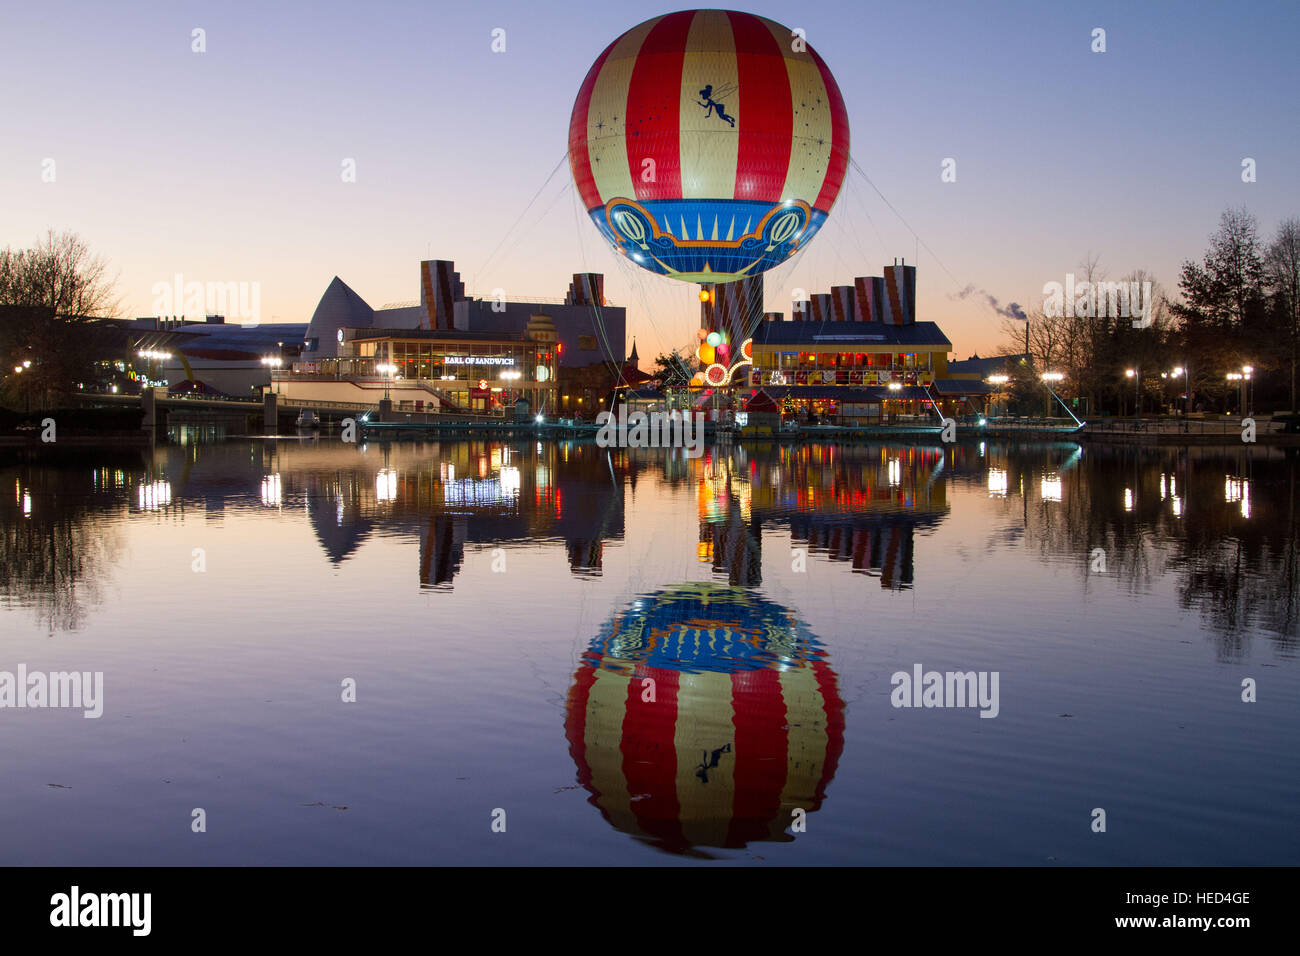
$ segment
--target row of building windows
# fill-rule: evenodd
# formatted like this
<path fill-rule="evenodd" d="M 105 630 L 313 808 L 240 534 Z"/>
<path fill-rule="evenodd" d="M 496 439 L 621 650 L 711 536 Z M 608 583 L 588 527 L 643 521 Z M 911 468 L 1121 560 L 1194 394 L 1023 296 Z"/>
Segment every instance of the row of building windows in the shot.
<path fill-rule="evenodd" d="M 417 361 L 437 361 L 448 355 L 460 357 L 513 357 L 521 361 L 531 353 L 535 355 L 544 355 L 549 353 L 537 350 L 531 343 L 448 343 L 413 340 L 409 341 L 394 340 L 390 341 L 362 341 L 354 344 L 352 354 L 364 358 L 373 358 L 380 362 Z"/>
<path fill-rule="evenodd" d="M 494 384 L 521 380 L 545 380 L 553 377 L 556 353 L 546 348 L 539 349 L 534 343 L 467 343 L 393 340 L 356 342 L 351 351 L 357 356 L 338 359 L 337 373 L 341 375 L 377 375 L 376 367 L 382 364 L 395 365 L 395 375 L 401 378 L 452 381 L 490 380 Z M 537 373 L 540 366 L 547 370 L 545 378 Z"/>
<path fill-rule="evenodd" d="M 820 369 L 933 369 L 932 353 L 849 353 L 815 352 L 784 353 L 757 351 L 754 360 L 755 366 L 762 369 L 797 370 Z"/>

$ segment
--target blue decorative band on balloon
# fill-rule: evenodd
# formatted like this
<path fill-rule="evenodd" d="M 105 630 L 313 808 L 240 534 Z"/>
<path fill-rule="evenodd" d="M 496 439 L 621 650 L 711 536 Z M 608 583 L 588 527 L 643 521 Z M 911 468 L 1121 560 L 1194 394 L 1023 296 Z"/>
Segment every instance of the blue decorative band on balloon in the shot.
<path fill-rule="evenodd" d="M 616 197 L 589 212 L 594 223 L 611 243 L 639 266 L 656 273 L 694 281 L 727 281 L 761 273 L 784 262 L 816 234 L 827 215 L 799 199 L 779 203 L 708 199 L 636 200 Z"/>
<path fill-rule="evenodd" d="M 798 668 L 825 656 L 820 643 L 789 610 L 741 589 L 701 582 L 644 595 L 615 617 L 591 644 L 585 659 L 589 666 L 623 671 L 640 663 L 653 667 L 690 673 L 706 671 L 732 673 L 763 669 Z"/>

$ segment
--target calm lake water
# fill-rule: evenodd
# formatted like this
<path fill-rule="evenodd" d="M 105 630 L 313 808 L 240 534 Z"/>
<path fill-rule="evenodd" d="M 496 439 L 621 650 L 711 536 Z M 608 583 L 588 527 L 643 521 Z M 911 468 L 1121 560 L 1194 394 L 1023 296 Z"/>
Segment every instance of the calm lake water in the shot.
<path fill-rule="evenodd" d="M 591 444 L 461 442 L 363 446 L 292 438 L 199 442 L 146 450 L 0 457 L 0 671 L 103 671 L 103 717 L 71 709 L 0 708 L 0 864 L 683 864 L 709 860 L 770 864 L 1298 865 L 1300 702 L 1297 456 L 1258 448 L 1141 450 L 1058 444 L 717 447 L 696 461 L 670 451 L 607 452 Z M 893 707 L 891 676 L 922 670 L 998 673 L 997 717 L 970 707 Z M 1106 832 L 1092 832 L 1094 807 L 1106 811 Z M 207 832 L 192 832 L 194 809 L 205 811 Z M 1249 677 L 1258 700 L 1241 700 Z"/>

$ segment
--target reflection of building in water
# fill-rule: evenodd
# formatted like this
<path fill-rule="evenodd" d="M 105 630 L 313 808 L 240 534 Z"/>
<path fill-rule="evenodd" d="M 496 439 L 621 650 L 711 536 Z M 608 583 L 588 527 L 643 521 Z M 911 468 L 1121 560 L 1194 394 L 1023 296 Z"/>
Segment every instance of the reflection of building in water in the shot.
<path fill-rule="evenodd" d="M 796 808 L 808 814 L 820 809 L 843 747 L 844 715 L 836 677 L 817 641 L 789 611 L 745 589 L 697 582 L 643 596 L 612 620 L 584 655 L 568 696 L 565 728 L 580 783 L 591 793 L 590 801 L 613 826 L 667 852 L 703 855 L 698 847 L 742 848 L 752 841 L 794 841 L 786 830 L 794 821 Z"/>
<path fill-rule="evenodd" d="M 570 569 L 581 576 L 601 573 L 605 538 L 623 536 L 622 489 L 613 481 L 619 470 L 596 445 L 537 443 L 459 442 L 384 449 L 381 462 L 370 456 L 367 471 L 340 472 L 313 477 L 307 510 L 315 531 L 331 560 L 338 562 L 349 556 L 375 529 L 409 533 L 420 541 L 419 581 L 423 587 L 448 588 L 464 565 L 466 546 L 510 548 L 513 543 L 557 538 L 564 542 Z"/>
<path fill-rule="evenodd" d="M 883 588 L 894 590 L 912 587 L 915 528 L 936 525 L 948 513 L 943 449 L 920 447 L 859 447 L 803 446 L 795 448 L 739 449 L 704 460 L 698 488 L 700 535 L 697 558 L 711 562 L 716 573 L 726 572 L 731 584 L 754 585 L 761 583 L 761 541 L 763 525 L 789 524 L 792 542 L 833 561 L 851 561 L 852 570 L 880 578 Z"/>
<path fill-rule="evenodd" d="M 714 574 L 726 573 L 731 585 L 757 586 L 762 583 L 761 552 L 761 529 L 755 524 L 751 526 L 748 504 L 748 485 L 742 476 L 733 477 L 729 470 L 713 468 L 710 461 L 699 484 L 700 543 L 696 556 L 702 561 L 711 561 Z"/>
<path fill-rule="evenodd" d="M 879 576 L 883 588 L 896 590 L 910 588 L 913 583 L 914 530 L 918 522 L 904 516 L 887 516 L 873 517 L 849 516 L 839 519 L 797 515 L 789 518 L 793 540 L 806 542 L 811 553 L 824 553 L 830 561 L 850 561 L 853 571 Z"/>
<path fill-rule="evenodd" d="M 425 587 L 449 585 L 463 563 L 468 521 L 467 516 L 435 515 L 430 519 L 428 528 L 421 541 L 420 584 Z"/>
<path fill-rule="evenodd" d="M 362 513 L 363 480 L 356 473 L 339 471 L 333 474 L 309 475 L 307 482 L 306 510 L 308 519 L 317 538 L 332 564 L 338 564 L 347 559 L 373 532 L 373 521 Z"/>
<path fill-rule="evenodd" d="M 119 520 L 124 513 L 164 512 L 172 508 L 171 486 L 143 468 L 139 451 L 103 449 L 95 453 L 107 465 L 89 470 L 75 453 L 61 457 L 57 452 L 26 453 L 17 449 L 0 462 L 0 616 L 21 610 L 49 632 L 79 629 L 104 599 L 105 587 L 125 556 Z M 4 637 L 10 637 L 8 617 Z"/>
<path fill-rule="evenodd" d="M 602 573 L 604 548 L 603 541 L 599 539 L 592 540 L 571 540 L 565 543 L 569 558 L 570 569 L 576 574 L 590 576 L 597 576 Z"/>

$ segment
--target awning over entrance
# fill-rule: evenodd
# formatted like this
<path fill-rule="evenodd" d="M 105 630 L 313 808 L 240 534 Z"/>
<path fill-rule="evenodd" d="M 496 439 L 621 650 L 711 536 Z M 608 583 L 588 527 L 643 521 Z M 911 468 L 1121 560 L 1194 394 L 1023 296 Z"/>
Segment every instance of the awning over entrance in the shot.
<path fill-rule="evenodd" d="M 994 393 L 994 388 L 985 382 L 978 380 L 948 379 L 936 379 L 932 386 L 933 393 L 937 396 L 949 397 L 954 396 L 978 395 L 982 396 Z"/>

